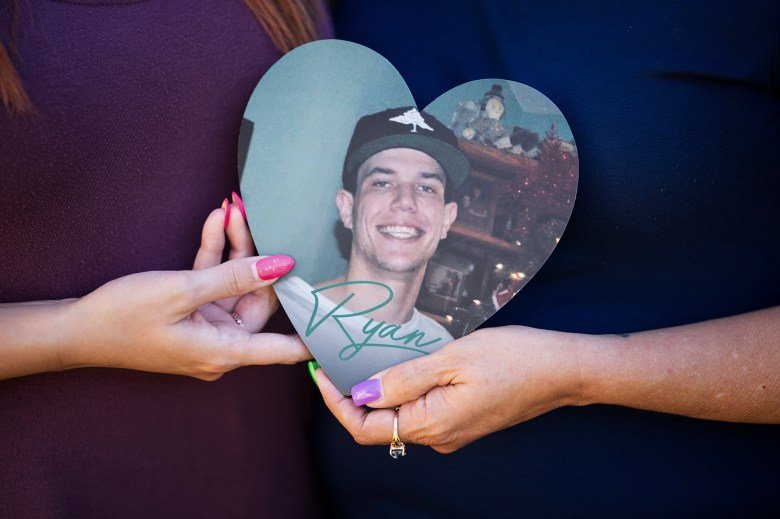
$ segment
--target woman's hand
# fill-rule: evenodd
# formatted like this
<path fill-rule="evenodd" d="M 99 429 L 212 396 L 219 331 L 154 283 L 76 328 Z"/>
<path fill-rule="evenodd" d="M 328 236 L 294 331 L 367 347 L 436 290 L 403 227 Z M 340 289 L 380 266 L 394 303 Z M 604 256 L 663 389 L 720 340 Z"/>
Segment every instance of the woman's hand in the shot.
<path fill-rule="evenodd" d="M 203 227 L 201 245 L 196 255 L 193 270 L 202 270 L 216 266 L 221 263 L 226 244 L 226 235 L 230 246 L 228 256 L 229 261 L 254 256 L 254 244 L 247 224 L 243 203 L 238 194 L 232 193 L 233 205 L 226 198 L 223 202 L 222 207 L 213 211 L 207 219 Z M 278 307 L 279 303 L 271 284 L 273 280 L 268 283 L 263 283 L 250 293 L 235 297 L 228 297 L 203 306 L 198 311 L 213 321 L 235 322 L 232 314 L 236 314 L 250 333 L 259 332 Z"/>
<path fill-rule="evenodd" d="M 367 445 L 389 444 L 392 438 L 394 407 L 399 406 L 399 431 L 402 441 L 427 445 L 442 453 L 452 452 L 488 434 L 511 426 L 561 406 L 578 403 L 580 385 L 576 355 L 578 345 L 586 336 L 512 326 L 480 330 L 449 344 L 432 354 L 399 364 L 354 387 L 351 399 L 342 395 L 320 368 L 316 373 L 317 381 L 327 406 L 358 443 Z M 377 408 L 391 408 L 368 411 L 359 406 L 364 404 Z"/>
<path fill-rule="evenodd" d="M 82 298 L 44 304 L 0 305 L 0 379 L 39 372 L 84 367 L 113 367 L 190 376 L 205 380 L 216 380 L 225 372 L 244 365 L 295 363 L 311 357 L 298 336 L 259 332 L 278 305 L 270 284 L 293 268 L 294 260 L 288 256 L 252 257 L 253 245 L 238 198 L 236 204 L 225 203 L 208 217 L 203 229 L 201 246 L 192 271 L 147 272 L 130 275 L 109 282 Z M 225 233 L 230 241 L 230 261 L 220 264 L 226 243 Z"/>
<path fill-rule="evenodd" d="M 316 371 L 318 384 L 328 407 L 360 444 L 390 444 L 394 411 L 387 409 L 368 411 L 359 406 L 366 404 L 377 409 L 398 407 L 400 436 L 403 441 L 431 445 L 436 451 L 448 453 L 494 431 L 500 430 L 565 405 L 612 404 L 703 419 L 753 423 L 780 423 L 780 348 L 776 347 L 780 331 L 780 306 L 728 317 L 673 327 L 619 335 L 581 335 L 513 326 L 482 329 L 449 344 L 430 355 L 399 364 L 352 388 L 353 399 L 343 397 L 321 370 Z"/>

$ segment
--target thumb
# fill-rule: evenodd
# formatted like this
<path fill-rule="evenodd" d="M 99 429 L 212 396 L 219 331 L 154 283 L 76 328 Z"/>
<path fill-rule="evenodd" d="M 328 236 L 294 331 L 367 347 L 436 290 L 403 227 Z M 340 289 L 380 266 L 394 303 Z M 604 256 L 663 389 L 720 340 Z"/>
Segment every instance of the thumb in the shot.
<path fill-rule="evenodd" d="M 292 257 L 284 255 L 252 257 L 229 261 L 213 267 L 192 272 L 194 279 L 194 294 L 193 301 L 196 308 L 208 303 L 229 297 L 235 297 L 242 296 L 264 286 L 269 285 L 288 272 L 293 269 L 295 263 Z"/>
<path fill-rule="evenodd" d="M 413 401 L 426 394 L 435 387 L 447 385 L 451 379 L 448 374 L 452 371 L 445 361 L 446 356 L 437 352 L 398 364 L 379 373 L 373 377 L 352 387 L 351 394 L 355 406 L 368 405 L 373 408 L 395 407 L 405 403 Z"/>
<path fill-rule="evenodd" d="M 258 333 L 250 335 L 244 346 L 240 360 L 241 365 L 294 364 L 312 358 L 312 356 L 298 335 L 287 335 L 275 333 Z"/>

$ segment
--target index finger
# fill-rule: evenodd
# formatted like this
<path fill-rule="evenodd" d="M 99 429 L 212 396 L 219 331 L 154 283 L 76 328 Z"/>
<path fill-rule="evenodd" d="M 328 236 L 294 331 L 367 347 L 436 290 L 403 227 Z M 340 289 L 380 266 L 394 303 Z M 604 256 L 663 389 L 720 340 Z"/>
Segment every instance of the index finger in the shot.
<path fill-rule="evenodd" d="M 193 270 L 200 270 L 221 264 L 222 256 L 225 245 L 224 221 L 225 215 L 225 211 L 230 209 L 228 205 L 226 210 L 226 199 L 222 207 L 214 210 L 210 213 L 205 222 L 202 230 L 200 246 L 193 264 Z"/>
<path fill-rule="evenodd" d="M 240 361 L 242 365 L 295 364 L 312 358 L 311 354 L 297 334 L 290 335 L 275 333 L 254 333 L 245 341 L 244 346 L 240 353 Z"/>
<path fill-rule="evenodd" d="M 208 303 L 235 296 L 242 296 L 260 288 L 269 285 L 291 270 L 294 265 L 294 258 L 284 255 L 275 255 L 256 258 L 246 258 L 229 261 L 216 266 L 201 270 L 185 271 L 189 280 L 190 296 L 188 300 L 193 309 Z"/>
<path fill-rule="evenodd" d="M 229 259 L 237 259 L 255 255 L 255 246 L 247 223 L 244 219 L 242 213 L 236 204 L 231 204 L 228 209 L 231 213 L 230 221 L 226 229 L 226 233 L 229 241 L 230 246 Z"/>
<path fill-rule="evenodd" d="M 437 438 L 436 433 L 432 429 L 432 423 L 430 414 L 426 407 L 426 396 L 402 405 L 397 410 L 389 409 L 380 409 L 367 411 L 365 408 L 356 406 L 350 397 L 344 397 L 321 368 L 314 373 L 317 383 L 326 405 L 334 416 L 360 445 L 389 445 L 393 437 L 393 418 L 398 412 L 398 432 L 400 439 L 404 442 L 426 445 L 433 445 Z"/>
<path fill-rule="evenodd" d="M 351 398 L 343 396 L 322 369 L 316 369 L 315 376 L 318 387 L 328 408 L 345 429 L 351 434 L 357 443 L 364 445 L 374 445 L 389 444 L 392 439 L 393 425 L 393 418 L 395 411 L 386 409 L 367 411 L 362 407 L 355 406 Z"/>
<path fill-rule="evenodd" d="M 371 399 L 363 402 L 373 408 L 383 408 L 394 407 L 408 402 L 412 402 L 424 396 L 435 387 L 446 386 L 452 382 L 454 368 L 444 348 L 433 353 L 395 365 L 373 376 L 370 380 L 374 380 L 379 389 L 378 393 L 373 395 Z M 354 386 L 353 395 L 355 390 L 358 386 Z"/>

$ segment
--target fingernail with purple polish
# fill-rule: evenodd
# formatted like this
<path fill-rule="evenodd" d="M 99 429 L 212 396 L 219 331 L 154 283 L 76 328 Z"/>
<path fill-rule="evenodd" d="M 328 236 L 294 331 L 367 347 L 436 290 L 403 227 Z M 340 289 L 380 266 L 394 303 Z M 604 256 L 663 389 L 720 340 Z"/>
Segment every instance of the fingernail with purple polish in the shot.
<path fill-rule="evenodd" d="M 261 259 L 255 262 L 252 267 L 253 273 L 258 281 L 271 280 L 282 276 L 294 268 L 295 262 L 292 257 L 285 255 L 276 255 Z"/>
<path fill-rule="evenodd" d="M 359 383 L 352 387 L 351 390 L 352 399 L 356 407 L 357 406 L 361 406 L 376 401 L 382 397 L 382 390 L 381 381 L 378 379 L 370 379 Z"/>

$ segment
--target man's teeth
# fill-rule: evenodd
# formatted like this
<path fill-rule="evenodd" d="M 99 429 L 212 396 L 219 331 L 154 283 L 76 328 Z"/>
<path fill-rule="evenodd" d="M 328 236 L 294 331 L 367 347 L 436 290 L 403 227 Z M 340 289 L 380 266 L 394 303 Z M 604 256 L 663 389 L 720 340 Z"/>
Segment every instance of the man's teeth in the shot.
<path fill-rule="evenodd" d="M 418 237 L 420 235 L 420 231 L 417 228 L 405 226 L 379 226 L 378 229 L 380 233 L 386 234 L 396 238 L 406 239 Z"/>

